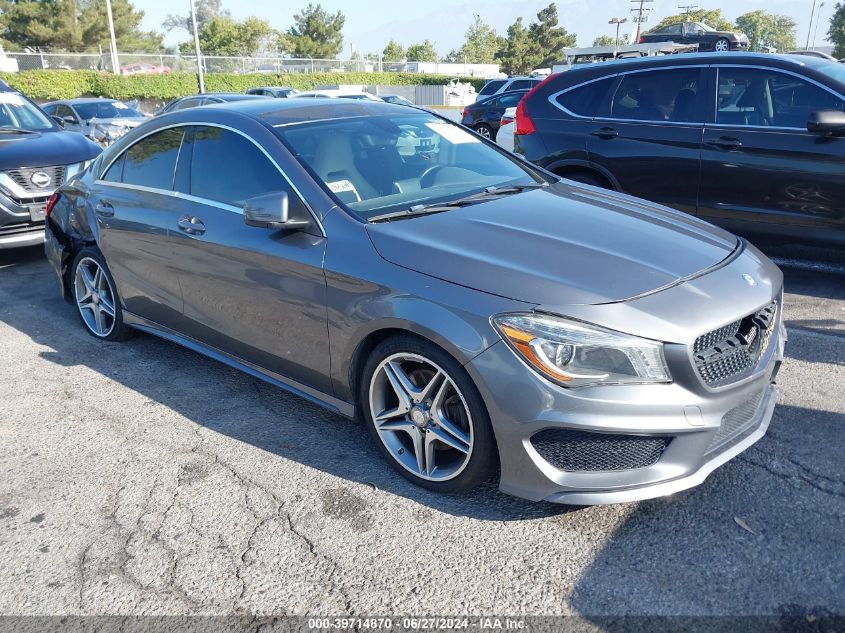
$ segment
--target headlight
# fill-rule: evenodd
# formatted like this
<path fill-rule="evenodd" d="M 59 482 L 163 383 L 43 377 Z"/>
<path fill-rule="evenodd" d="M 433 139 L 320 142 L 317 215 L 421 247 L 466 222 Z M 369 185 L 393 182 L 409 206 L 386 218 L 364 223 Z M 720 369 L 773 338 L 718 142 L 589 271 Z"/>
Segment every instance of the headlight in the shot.
<path fill-rule="evenodd" d="M 495 316 L 493 322 L 504 338 L 522 358 L 540 373 L 565 387 L 576 387 L 598 385 L 642 384 L 671 382 L 671 376 L 665 361 L 662 343 L 611 331 L 554 316 L 524 313 Z"/>
<path fill-rule="evenodd" d="M 93 137 L 98 140 L 114 140 L 125 134 L 128 128 L 122 126 L 111 124 L 96 124 L 92 132 Z"/>

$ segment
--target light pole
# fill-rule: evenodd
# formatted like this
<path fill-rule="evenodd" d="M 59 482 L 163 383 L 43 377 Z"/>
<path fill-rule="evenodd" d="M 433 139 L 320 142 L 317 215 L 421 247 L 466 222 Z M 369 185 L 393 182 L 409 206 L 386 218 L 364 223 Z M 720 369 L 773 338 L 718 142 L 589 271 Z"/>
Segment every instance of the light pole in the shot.
<path fill-rule="evenodd" d="M 112 70 L 114 74 L 120 74 L 119 62 L 115 35 L 113 15 L 112 11 L 111 0 L 106 0 L 107 16 L 110 38 L 110 54 L 112 65 Z"/>
<path fill-rule="evenodd" d="M 618 57 L 619 41 L 619 33 L 621 25 L 627 23 L 627 18 L 620 19 L 615 17 L 609 20 L 608 24 L 616 26 L 616 33 L 614 51 L 614 57 Z"/>
<path fill-rule="evenodd" d="M 822 10 L 825 5 L 825 2 L 821 2 L 819 6 L 816 18 L 816 26 L 813 38 L 813 47 L 815 48 L 817 42 L 818 36 L 818 32 Z"/>
<path fill-rule="evenodd" d="M 205 92 L 204 80 L 199 39 L 196 15 L 195 0 L 190 0 L 192 24 L 198 74 L 199 89 L 200 95 Z"/>
<path fill-rule="evenodd" d="M 807 40 L 805 50 L 810 50 L 810 40 L 813 26 L 813 22 L 815 15 L 816 4 L 816 0 L 813 0 L 811 14 L 810 25 L 808 29 Z"/>

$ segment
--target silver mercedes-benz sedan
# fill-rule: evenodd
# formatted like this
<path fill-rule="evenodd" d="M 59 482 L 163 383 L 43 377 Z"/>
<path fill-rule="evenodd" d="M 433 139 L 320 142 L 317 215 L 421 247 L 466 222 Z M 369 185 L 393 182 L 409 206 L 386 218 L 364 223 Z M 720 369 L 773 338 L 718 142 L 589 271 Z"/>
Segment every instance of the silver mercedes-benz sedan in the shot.
<path fill-rule="evenodd" d="M 503 491 L 530 499 L 579 504 L 623 502 L 669 494 L 701 483 L 710 472 L 764 436 L 776 403 L 775 379 L 784 351 L 781 271 L 752 245 L 690 216 L 631 197 L 561 180 L 437 115 L 401 106 L 348 100 L 260 100 L 198 108 L 161 116 L 128 133 L 49 201 L 46 250 L 61 287 L 91 335 L 108 341 L 125 340 L 136 328 L 169 339 L 351 417 L 359 417 L 387 461 L 412 482 L 437 491 L 466 491 L 496 473 Z"/>

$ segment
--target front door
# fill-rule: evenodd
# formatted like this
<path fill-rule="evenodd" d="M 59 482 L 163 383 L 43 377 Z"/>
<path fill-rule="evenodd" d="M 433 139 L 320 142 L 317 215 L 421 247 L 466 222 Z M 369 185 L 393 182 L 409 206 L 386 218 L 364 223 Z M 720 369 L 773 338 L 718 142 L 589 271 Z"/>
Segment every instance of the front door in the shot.
<path fill-rule="evenodd" d="M 696 212 L 700 165 L 701 142 L 704 125 L 705 68 L 694 66 L 680 66 L 675 68 L 631 72 L 621 76 L 611 96 L 593 122 L 587 145 L 590 162 L 600 166 L 613 177 L 621 190 L 632 195 L 667 204 L 692 214 Z"/>
<path fill-rule="evenodd" d="M 700 216 L 741 234 L 785 234 L 832 241 L 845 227 L 845 139 L 818 135 L 807 130 L 806 123 L 812 111 L 845 108 L 842 98 L 819 85 L 791 73 L 758 67 L 724 66 L 714 69 L 718 79 L 718 99 L 715 122 L 707 125 L 702 153 L 702 182 L 700 198 Z"/>
<path fill-rule="evenodd" d="M 98 227 L 99 245 L 117 285 L 117 289 L 126 310 L 163 326 L 178 329 L 182 316 L 182 298 L 178 280 L 171 263 L 173 256 L 172 228 L 183 211 L 183 202 L 174 196 L 173 183 L 176 164 L 184 133 L 183 128 L 171 128 L 153 134 L 139 141 L 126 150 L 93 185 L 89 198 Z"/>
<path fill-rule="evenodd" d="M 291 206 L 303 204 L 276 166 L 253 141 L 235 131 L 216 127 L 195 127 L 181 157 L 176 188 L 190 196 L 183 214 L 174 225 L 179 235 L 175 257 L 184 298 L 185 333 L 208 346 L 326 393 L 331 393 L 326 303 L 326 284 L 322 266 L 326 243 L 316 223 L 311 231 L 284 231 L 246 226 L 241 210 L 247 198 L 279 190 L 287 191 Z"/>

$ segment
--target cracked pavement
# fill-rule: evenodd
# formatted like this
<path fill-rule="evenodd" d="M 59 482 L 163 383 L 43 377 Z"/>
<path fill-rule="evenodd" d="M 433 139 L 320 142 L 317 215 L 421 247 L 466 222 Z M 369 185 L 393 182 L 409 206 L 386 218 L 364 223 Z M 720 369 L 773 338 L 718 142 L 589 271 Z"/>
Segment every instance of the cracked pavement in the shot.
<path fill-rule="evenodd" d="M 464 497 L 438 496 L 413 486 L 391 471 L 359 425 L 173 344 L 145 335 L 117 344 L 98 342 L 86 334 L 73 308 L 59 298 L 52 275 L 38 248 L 0 254 L 0 615 L 289 614 L 580 614 L 586 617 L 631 614 L 845 614 L 845 275 L 787 270 L 788 357 L 779 379 L 783 394 L 768 435 L 697 488 L 666 499 L 616 506 L 574 508 L 526 502 L 500 494 L 493 483 Z"/>

